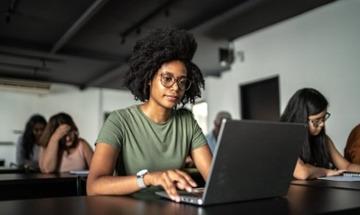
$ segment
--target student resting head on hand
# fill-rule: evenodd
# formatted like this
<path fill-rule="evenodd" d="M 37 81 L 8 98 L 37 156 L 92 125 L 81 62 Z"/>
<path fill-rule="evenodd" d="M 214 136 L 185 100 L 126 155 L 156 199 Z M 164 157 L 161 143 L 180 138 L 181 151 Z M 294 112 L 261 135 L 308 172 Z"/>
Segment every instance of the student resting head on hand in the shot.
<path fill-rule="evenodd" d="M 39 162 L 41 172 L 45 173 L 66 172 L 73 170 L 84 170 L 89 168 L 93 152 L 87 141 L 79 137 L 79 132 L 77 127 L 71 116 L 65 113 L 58 113 L 51 117 L 45 129 L 40 141 L 42 145 Z"/>

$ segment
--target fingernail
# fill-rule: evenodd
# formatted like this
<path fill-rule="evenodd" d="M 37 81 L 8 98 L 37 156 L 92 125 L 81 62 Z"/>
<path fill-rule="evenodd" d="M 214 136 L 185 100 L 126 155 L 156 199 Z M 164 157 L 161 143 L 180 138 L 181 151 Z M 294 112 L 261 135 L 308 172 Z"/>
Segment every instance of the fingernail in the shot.
<path fill-rule="evenodd" d="M 187 192 L 192 192 L 192 188 L 190 187 L 188 187 L 186 188 Z"/>

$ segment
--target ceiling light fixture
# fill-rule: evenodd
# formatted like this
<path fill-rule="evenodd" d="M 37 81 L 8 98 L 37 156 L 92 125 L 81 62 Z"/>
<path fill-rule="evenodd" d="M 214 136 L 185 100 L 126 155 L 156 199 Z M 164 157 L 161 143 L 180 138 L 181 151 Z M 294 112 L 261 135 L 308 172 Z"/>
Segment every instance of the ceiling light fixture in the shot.
<path fill-rule="evenodd" d="M 33 81 L 17 79 L 4 78 L 0 78 L 0 89 L 2 90 L 19 92 L 26 93 L 33 93 L 41 95 L 50 93 L 50 83 L 46 82 Z"/>
<path fill-rule="evenodd" d="M 120 42 L 122 45 L 125 44 L 126 40 L 125 36 L 122 36 Z"/>

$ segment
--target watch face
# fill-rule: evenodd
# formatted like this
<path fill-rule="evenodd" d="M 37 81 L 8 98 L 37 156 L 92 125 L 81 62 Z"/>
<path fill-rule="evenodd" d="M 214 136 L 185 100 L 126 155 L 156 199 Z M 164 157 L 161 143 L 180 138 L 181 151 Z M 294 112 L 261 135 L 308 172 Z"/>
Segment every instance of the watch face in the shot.
<path fill-rule="evenodd" d="M 136 177 L 136 181 L 139 187 L 142 188 L 146 188 L 147 186 L 145 184 L 144 179 L 144 175 L 148 173 L 148 170 L 146 169 L 142 169 L 144 170 L 139 170 L 141 171 L 137 172 Z"/>

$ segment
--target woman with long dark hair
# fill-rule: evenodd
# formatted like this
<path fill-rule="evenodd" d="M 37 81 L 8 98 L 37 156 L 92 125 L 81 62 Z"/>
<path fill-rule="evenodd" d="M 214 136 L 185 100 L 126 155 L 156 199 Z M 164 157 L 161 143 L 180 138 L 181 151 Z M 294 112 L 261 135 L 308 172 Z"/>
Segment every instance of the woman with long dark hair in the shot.
<path fill-rule="evenodd" d="M 281 121 L 289 122 L 306 123 L 308 126 L 308 139 L 304 144 L 295 168 L 294 177 L 298 179 L 309 179 L 340 174 L 344 170 L 360 172 L 360 165 L 352 164 L 344 158 L 336 148 L 330 137 L 326 134 L 325 127 L 325 121 L 330 117 L 330 113 L 327 110 L 329 104 L 326 98 L 317 90 L 310 88 L 304 88 L 297 91 L 290 99 L 281 117 Z"/>
<path fill-rule="evenodd" d="M 19 168 L 23 168 L 31 170 L 38 170 L 39 166 L 38 159 L 40 143 L 39 141 L 44 129 L 46 125 L 46 119 L 42 116 L 38 114 L 34 114 L 36 115 L 31 116 L 27 122 L 24 131 L 23 135 L 19 138 L 16 149 L 16 156 L 17 164 Z"/>
<path fill-rule="evenodd" d="M 78 129 L 71 116 L 65 113 L 59 113 L 51 117 L 45 129 L 40 141 L 42 145 L 39 162 L 40 168 L 42 173 L 67 172 L 73 170 L 84 170 L 89 168 L 93 153 L 93 151 L 87 142 L 83 139 L 79 137 Z"/>

